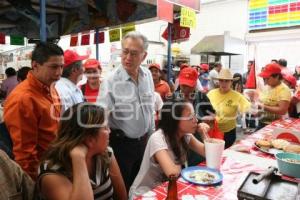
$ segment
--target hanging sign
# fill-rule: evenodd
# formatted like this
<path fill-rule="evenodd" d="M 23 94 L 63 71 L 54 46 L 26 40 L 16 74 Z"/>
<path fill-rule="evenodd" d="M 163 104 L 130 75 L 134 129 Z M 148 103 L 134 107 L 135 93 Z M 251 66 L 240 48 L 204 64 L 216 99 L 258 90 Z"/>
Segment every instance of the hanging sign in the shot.
<path fill-rule="evenodd" d="M 0 44 L 5 44 L 5 34 L 1 33 L 0 34 Z"/>
<path fill-rule="evenodd" d="M 98 41 L 99 45 L 100 43 L 104 43 L 105 40 L 105 36 L 104 32 L 99 32 L 98 35 Z M 97 34 L 95 32 L 94 37 L 94 44 L 98 43 L 97 42 L 96 38 Z"/>
<path fill-rule="evenodd" d="M 81 43 L 82 47 L 84 45 L 89 45 L 90 43 L 90 34 L 89 33 L 87 34 L 82 34 L 81 37 Z"/>
<path fill-rule="evenodd" d="M 128 32 L 135 31 L 135 25 L 133 24 L 129 24 L 131 25 L 127 25 L 121 28 L 122 33 L 122 37 L 124 37 Z"/>
<path fill-rule="evenodd" d="M 77 46 L 78 42 L 78 35 L 74 35 L 72 36 L 71 37 L 70 42 L 70 46 Z"/>
<path fill-rule="evenodd" d="M 20 36 L 12 35 L 10 37 L 10 45 L 24 45 L 24 37 Z"/>
<path fill-rule="evenodd" d="M 163 20 L 170 23 L 173 23 L 173 7 L 174 7 L 172 3 L 168 2 L 165 0 L 157 0 L 157 16 L 159 20 Z"/>
<path fill-rule="evenodd" d="M 190 28 L 185 27 L 181 27 L 179 21 L 180 20 L 175 20 L 173 26 L 172 25 L 171 38 L 172 42 L 185 40 L 189 39 L 190 35 Z M 166 28 L 162 35 L 163 38 L 167 40 L 168 40 L 168 28 Z"/>
<path fill-rule="evenodd" d="M 185 7 L 181 7 L 180 25 L 180 26 L 184 27 L 195 28 L 196 26 L 196 12 L 193 10 Z"/>
<path fill-rule="evenodd" d="M 120 29 L 112 29 L 114 30 L 109 30 L 109 36 L 110 42 L 120 41 Z"/>

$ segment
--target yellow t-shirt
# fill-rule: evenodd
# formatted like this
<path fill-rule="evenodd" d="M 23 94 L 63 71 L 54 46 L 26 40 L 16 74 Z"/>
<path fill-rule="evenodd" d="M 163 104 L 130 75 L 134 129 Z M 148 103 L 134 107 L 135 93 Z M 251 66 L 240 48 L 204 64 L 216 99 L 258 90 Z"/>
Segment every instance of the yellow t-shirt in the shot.
<path fill-rule="evenodd" d="M 247 111 L 250 107 L 250 102 L 241 94 L 233 90 L 231 90 L 225 94 L 222 94 L 219 89 L 215 89 L 210 91 L 207 95 L 210 100 L 211 103 L 216 112 L 218 124 L 219 127 L 222 132 L 228 132 L 236 127 L 236 120 L 238 112 L 242 113 Z"/>
<path fill-rule="evenodd" d="M 291 99 L 291 92 L 289 88 L 283 83 L 282 83 L 274 88 L 269 87 L 269 86 L 264 90 L 262 91 L 260 95 L 259 100 L 266 105 L 273 106 L 274 106 L 278 105 L 280 101 L 290 101 Z M 268 124 L 277 119 L 279 119 L 283 116 L 264 111 L 261 121 L 261 122 L 266 123 Z"/>

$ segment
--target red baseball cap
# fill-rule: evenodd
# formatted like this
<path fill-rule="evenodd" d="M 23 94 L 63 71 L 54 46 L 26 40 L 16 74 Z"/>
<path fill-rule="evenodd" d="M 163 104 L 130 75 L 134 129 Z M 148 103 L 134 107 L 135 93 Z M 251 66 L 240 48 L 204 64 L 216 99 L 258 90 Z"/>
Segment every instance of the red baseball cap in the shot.
<path fill-rule="evenodd" d="M 184 63 L 180 65 L 180 70 L 183 70 L 185 68 L 190 67 L 188 64 Z"/>
<path fill-rule="evenodd" d="M 81 56 L 77 54 L 77 52 L 70 50 L 66 50 L 64 53 L 64 67 L 66 67 L 75 62 L 84 60 L 88 58 L 87 54 L 86 56 Z"/>
<path fill-rule="evenodd" d="M 279 65 L 275 63 L 270 63 L 272 64 L 267 64 L 263 70 L 259 75 L 260 77 L 265 78 L 269 78 L 271 75 L 276 74 L 281 74 L 281 69 Z"/>
<path fill-rule="evenodd" d="M 160 65 L 156 63 L 152 63 L 150 64 L 149 65 L 149 69 L 154 68 L 155 68 L 159 70 L 161 70 Z"/>
<path fill-rule="evenodd" d="M 181 85 L 185 85 L 191 87 L 195 87 L 197 83 L 198 77 L 198 73 L 196 69 L 189 67 L 182 69 L 179 74 L 179 84 Z"/>
<path fill-rule="evenodd" d="M 284 80 L 285 80 L 290 83 L 290 85 L 293 87 L 291 88 L 295 88 L 297 84 L 297 80 L 296 79 L 293 75 L 289 74 L 284 74 L 283 76 Z"/>
<path fill-rule="evenodd" d="M 202 70 L 208 71 L 209 69 L 209 65 L 207 64 L 201 64 L 200 67 Z"/>
<path fill-rule="evenodd" d="M 99 61 L 95 59 L 87 59 L 83 65 L 85 69 L 96 69 L 94 68 L 98 69 L 101 69 L 101 65 Z"/>

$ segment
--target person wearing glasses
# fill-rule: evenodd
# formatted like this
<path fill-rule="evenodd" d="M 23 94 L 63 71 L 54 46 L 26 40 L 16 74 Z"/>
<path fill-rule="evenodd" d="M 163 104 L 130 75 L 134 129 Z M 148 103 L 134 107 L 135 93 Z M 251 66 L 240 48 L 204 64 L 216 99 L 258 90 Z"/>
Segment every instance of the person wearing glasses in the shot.
<path fill-rule="evenodd" d="M 129 199 L 132 199 L 145 193 L 167 180 L 170 175 L 178 176 L 180 173 L 187 160 L 187 155 L 188 149 L 191 149 L 202 156 L 205 156 L 205 151 L 204 144 L 194 137 L 193 133 L 198 132 L 204 134 L 208 133 L 209 127 L 206 123 L 197 123 L 198 121 L 193 106 L 189 101 L 182 99 L 172 98 L 163 105 L 161 116 L 158 126 L 158 130 L 151 135 L 148 141 L 142 163 L 140 170 L 129 192 Z"/>
<path fill-rule="evenodd" d="M 233 76 L 229 69 L 221 69 L 220 73 L 216 79 L 218 80 L 219 84 L 219 88 L 209 91 L 207 95 L 216 111 L 218 125 L 220 130 L 224 133 L 225 147 L 226 148 L 230 147 L 235 142 L 236 138 L 236 124 L 238 113 L 243 113 L 249 110 L 251 105 L 249 101 L 240 93 L 232 89 L 232 85 L 234 80 L 238 80 L 240 78 L 233 78 Z"/>
<path fill-rule="evenodd" d="M 102 69 L 99 61 L 95 59 L 87 59 L 83 65 L 84 67 L 84 72 L 87 78 L 87 80 L 86 84 L 81 85 L 81 90 L 87 102 L 96 102 L 96 101 L 99 91 L 101 80 L 100 82 L 100 77 Z"/>
<path fill-rule="evenodd" d="M 147 56 L 148 40 L 145 36 L 138 32 L 129 32 L 123 37 L 122 41 L 121 66 L 115 69 L 114 72 L 104 79 L 100 87 L 97 103 L 111 111 L 108 119 L 111 132 L 110 145 L 113 149 L 121 170 L 127 190 L 129 189 L 138 172 L 143 156 L 148 137 L 155 130 L 154 115 L 154 85 L 151 73 L 147 67 L 141 67 L 141 64 Z"/>
<path fill-rule="evenodd" d="M 212 106 L 208 98 L 205 93 L 200 92 L 197 88 L 198 74 L 197 70 L 191 67 L 186 67 L 180 71 L 178 79 L 180 90 L 174 93 L 174 97 L 184 99 L 192 104 L 196 114 L 197 114 L 197 119 L 208 124 L 212 127 L 214 123 L 215 117 L 215 111 Z M 190 150 L 188 153 L 188 166 L 192 166 L 196 165 L 205 160 L 203 157 L 196 152 Z M 199 133 L 194 134 L 195 138 L 202 142 L 204 138 L 200 134 Z"/>

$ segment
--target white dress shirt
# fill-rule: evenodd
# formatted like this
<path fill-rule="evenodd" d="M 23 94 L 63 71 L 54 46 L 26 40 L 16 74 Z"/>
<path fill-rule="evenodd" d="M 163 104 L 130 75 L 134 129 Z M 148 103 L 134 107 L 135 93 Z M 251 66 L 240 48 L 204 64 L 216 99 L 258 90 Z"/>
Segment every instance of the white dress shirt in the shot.
<path fill-rule="evenodd" d="M 55 87 L 60 97 L 61 102 L 62 106 L 62 113 L 70 107 L 78 103 L 80 103 L 84 101 L 84 97 L 80 88 L 73 83 L 73 82 L 66 78 L 61 77 L 59 81 L 57 81 Z"/>

